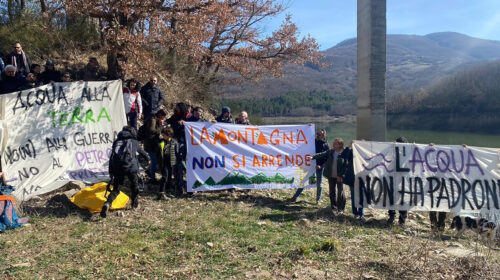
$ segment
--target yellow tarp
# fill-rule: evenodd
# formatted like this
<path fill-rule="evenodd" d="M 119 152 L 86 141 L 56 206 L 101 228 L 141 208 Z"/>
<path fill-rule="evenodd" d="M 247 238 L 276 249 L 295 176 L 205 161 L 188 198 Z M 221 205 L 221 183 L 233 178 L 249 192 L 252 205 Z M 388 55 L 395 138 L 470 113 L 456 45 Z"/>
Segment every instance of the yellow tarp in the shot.
<path fill-rule="evenodd" d="M 92 212 L 100 212 L 103 205 L 107 200 L 104 196 L 106 192 L 106 182 L 101 182 L 95 184 L 91 187 L 86 188 L 81 190 L 72 197 L 69 200 L 80 208 L 86 209 Z M 128 196 L 121 191 L 113 202 L 110 210 L 120 209 L 124 208 L 129 200 Z M 109 196 L 109 191 L 106 195 Z"/>

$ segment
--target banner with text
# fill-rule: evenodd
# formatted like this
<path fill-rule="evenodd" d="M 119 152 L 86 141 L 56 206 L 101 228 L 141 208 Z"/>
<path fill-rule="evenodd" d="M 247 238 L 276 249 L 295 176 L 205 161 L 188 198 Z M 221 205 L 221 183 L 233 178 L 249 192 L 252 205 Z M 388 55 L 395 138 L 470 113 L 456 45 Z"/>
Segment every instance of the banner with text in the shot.
<path fill-rule="evenodd" d="M 500 149 L 472 147 L 466 147 L 454 145 L 437 145 L 433 146 L 421 144 L 373 142 L 365 141 L 356 141 L 353 145 L 353 149 L 355 180 L 355 201 L 358 206 L 382 209 L 405 210 L 438 211 L 461 213 L 469 213 L 492 214 L 500 213 Z"/>
<path fill-rule="evenodd" d="M 315 171 L 314 161 L 305 157 L 314 154 L 315 148 L 314 125 L 255 126 L 235 125 L 231 124 L 188 122 L 185 127 L 187 147 L 187 158 L 186 162 L 188 191 L 204 191 L 234 188 L 251 189 L 314 187 L 313 183 Z"/>
<path fill-rule="evenodd" d="M 15 197 L 19 200 L 26 200 L 33 196 L 45 193 L 58 188 L 70 181 L 77 180 L 87 182 L 96 182 L 109 179 L 108 166 L 113 139 L 126 123 L 121 81 L 108 81 L 106 82 L 88 82 L 56 83 L 1 96 L 2 136 L 2 166 L 6 181 L 16 187 Z"/>

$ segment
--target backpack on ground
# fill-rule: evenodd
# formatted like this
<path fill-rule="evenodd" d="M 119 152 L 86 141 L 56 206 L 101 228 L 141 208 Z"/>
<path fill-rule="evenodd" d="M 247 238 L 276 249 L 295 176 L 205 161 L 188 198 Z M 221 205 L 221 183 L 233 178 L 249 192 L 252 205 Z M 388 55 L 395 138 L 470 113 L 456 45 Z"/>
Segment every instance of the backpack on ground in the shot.
<path fill-rule="evenodd" d="M 132 139 L 123 139 L 119 140 L 116 140 L 113 146 L 113 149 L 110 158 L 110 166 L 113 173 L 126 171 L 132 167 L 133 158 L 132 143 Z"/>

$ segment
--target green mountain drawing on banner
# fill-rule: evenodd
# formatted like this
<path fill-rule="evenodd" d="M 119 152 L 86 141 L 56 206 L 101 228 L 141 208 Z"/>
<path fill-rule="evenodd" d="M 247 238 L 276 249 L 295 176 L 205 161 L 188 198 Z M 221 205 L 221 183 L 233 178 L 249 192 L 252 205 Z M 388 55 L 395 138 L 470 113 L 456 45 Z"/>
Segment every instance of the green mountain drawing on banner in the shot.
<path fill-rule="evenodd" d="M 250 178 L 247 176 L 240 173 L 231 172 L 220 181 L 216 183 L 212 177 L 208 178 L 203 184 L 198 180 L 194 183 L 193 188 L 194 189 L 204 186 L 223 185 L 236 185 L 241 184 L 239 185 L 258 184 L 271 183 L 290 184 L 294 182 L 294 178 L 285 178 L 282 174 L 278 173 L 271 177 L 267 176 L 262 173 L 260 173 Z"/>

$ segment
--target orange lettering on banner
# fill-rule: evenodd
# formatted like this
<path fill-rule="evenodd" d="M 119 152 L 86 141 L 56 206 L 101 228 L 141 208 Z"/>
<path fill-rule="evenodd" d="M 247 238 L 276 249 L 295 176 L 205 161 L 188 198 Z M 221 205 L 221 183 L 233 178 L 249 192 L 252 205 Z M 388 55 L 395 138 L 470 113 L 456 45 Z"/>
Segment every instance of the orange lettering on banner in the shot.
<path fill-rule="evenodd" d="M 242 157 L 242 161 L 243 167 L 246 167 L 246 157 L 244 154 Z"/>
<path fill-rule="evenodd" d="M 226 145 L 228 144 L 228 140 L 226 135 L 225 134 L 223 129 L 221 128 L 219 132 L 220 133 L 215 133 L 213 143 L 215 146 L 217 142 L 218 139 L 222 145 Z"/>
<path fill-rule="evenodd" d="M 271 155 L 269 155 L 269 166 L 275 166 L 274 161 L 275 157 Z"/>
<path fill-rule="evenodd" d="M 285 165 L 289 165 L 288 163 L 290 163 L 290 165 L 295 165 L 294 164 L 294 160 L 293 156 L 291 157 L 290 157 L 287 155 L 285 155 Z"/>
<path fill-rule="evenodd" d="M 303 131 L 301 130 L 299 130 L 297 137 L 296 145 L 297 144 L 301 143 L 299 142 L 304 142 L 306 144 L 308 143 Z M 302 140 L 301 138 L 302 135 Z"/>
<path fill-rule="evenodd" d="M 293 143 L 293 131 L 290 131 L 290 136 L 289 138 L 285 132 L 283 132 L 283 142 L 284 146 L 286 144 L 286 140 L 288 140 L 292 145 Z"/>
<path fill-rule="evenodd" d="M 300 155 L 296 155 L 296 162 L 295 162 L 297 166 L 299 166 L 303 165 L 304 161 L 302 156 Z"/>
<path fill-rule="evenodd" d="M 194 133 L 192 125 L 190 128 L 190 133 L 191 145 L 195 146 L 198 145 L 200 144 L 196 144 L 194 141 Z"/>
<path fill-rule="evenodd" d="M 262 163 L 262 167 L 267 167 L 268 163 L 267 165 L 268 156 L 266 155 L 261 155 Z"/>
<path fill-rule="evenodd" d="M 271 144 L 275 145 L 279 145 L 280 144 L 279 140 L 278 141 L 279 138 L 279 131 L 280 130 L 276 129 L 272 131 L 270 135 L 270 139 L 269 139 L 271 143 Z M 273 136 L 276 132 L 277 136 L 278 139 L 276 141 L 275 139 L 273 142 Z"/>
<path fill-rule="evenodd" d="M 237 139 L 237 135 L 235 131 L 230 131 L 227 136 L 227 137 L 229 141 L 233 142 Z"/>
<path fill-rule="evenodd" d="M 241 142 L 242 139 L 244 143 L 247 144 L 248 140 L 248 131 L 245 131 L 245 135 L 244 133 L 245 136 L 242 135 L 240 131 L 238 131 L 238 144 L 242 143 Z"/>
<path fill-rule="evenodd" d="M 253 162 L 252 166 L 259 166 L 259 167 L 261 166 L 258 158 L 255 154 L 253 158 Z"/>
<path fill-rule="evenodd" d="M 255 131 L 257 131 L 260 129 L 256 128 L 245 128 L 245 130 L 249 130 L 252 131 L 252 145 L 255 145 Z"/>
<path fill-rule="evenodd" d="M 234 161 L 233 166 L 235 168 L 239 168 L 240 166 L 240 165 L 237 159 L 239 156 L 240 155 L 234 155 L 233 158 L 233 163 Z"/>
<path fill-rule="evenodd" d="M 208 131 L 206 127 L 203 127 L 201 133 L 200 140 L 200 144 L 204 144 L 203 143 L 204 138 L 206 140 L 210 143 L 211 143 L 210 137 Z M 204 136 L 205 135 L 207 136 Z"/>
<path fill-rule="evenodd" d="M 257 144 L 260 145 L 267 145 L 269 144 L 266 138 L 265 138 L 263 133 L 259 133 L 261 134 L 259 135 Z"/>
<path fill-rule="evenodd" d="M 282 163 L 283 160 L 281 159 L 282 155 L 280 154 L 278 155 L 276 155 L 277 163 L 278 166 L 281 167 L 283 166 Z"/>
<path fill-rule="evenodd" d="M 305 157 L 305 165 L 307 166 L 311 166 L 310 161 L 312 160 L 309 158 L 310 154 L 306 154 Z"/>

